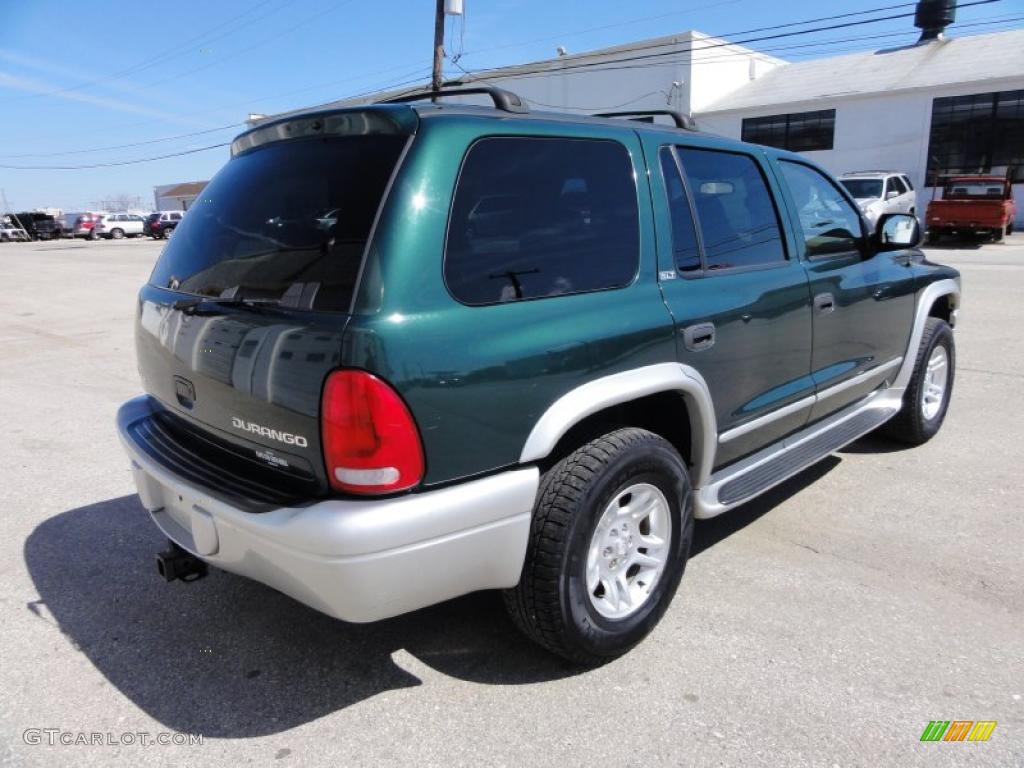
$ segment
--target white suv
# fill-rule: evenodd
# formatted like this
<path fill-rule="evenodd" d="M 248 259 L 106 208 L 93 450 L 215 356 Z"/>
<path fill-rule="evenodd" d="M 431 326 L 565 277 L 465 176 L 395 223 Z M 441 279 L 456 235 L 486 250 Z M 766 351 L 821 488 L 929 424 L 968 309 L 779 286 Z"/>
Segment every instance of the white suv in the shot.
<path fill-rule="evenodd" d="M 93 239 L 100 237 L 120 239 L 126 236 L 134 237 L 143 235 L 145 219 L 139 215 L 126 213 L 105 214 L 94 226 L 92 232 Z"/>
<path fill-rule="evenodd" d="M 916 193 L 910 180 L 906 174 L 893 171 L 867 171 L 842 174 L 838 179 L 855 199 L 861 210 L 873 226 L 883 214 L 896 213 L 916 215 Z"/>

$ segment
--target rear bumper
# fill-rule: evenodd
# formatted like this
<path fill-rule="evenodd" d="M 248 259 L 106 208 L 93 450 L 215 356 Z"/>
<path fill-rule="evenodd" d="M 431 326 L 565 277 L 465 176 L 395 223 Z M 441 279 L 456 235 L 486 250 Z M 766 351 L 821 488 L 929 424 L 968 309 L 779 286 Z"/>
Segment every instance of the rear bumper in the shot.
<path fill-rule="evenodd" d="M 515 470 L 437 490 L 386 499 L 366 500 L 332 499 L 259 513 L 246 512 L 175 476 L 136 444 L 126 427 L 148 414 L 147 398 L 136 398 L 123 405 L 118 414 L 118 432 L 129 456 L 140 499 L 158 527 L 169 538 L 213 566 L 257 580 L 333 617 L 354 622 L 368 622 L 400 614 L 478 590 L 514 586 L 520 578 L 539 479 L 537 467 Z"/>

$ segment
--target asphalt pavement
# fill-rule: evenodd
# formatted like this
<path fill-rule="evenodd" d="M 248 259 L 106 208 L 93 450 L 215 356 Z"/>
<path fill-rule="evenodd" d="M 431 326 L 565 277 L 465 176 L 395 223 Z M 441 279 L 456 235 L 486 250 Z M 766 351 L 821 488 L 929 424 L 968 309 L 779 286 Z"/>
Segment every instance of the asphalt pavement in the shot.
<path fill-rule="evenodd" d="M 957 266 L 964 276 L 955 391 L 945 426 L 936 440 L 907 450 L 867 437 L 748 505 L 697 527 L 696 549 L 677 597 L 656 631 L 629 655 L 597 670 L 582 671 L 553 658 L 517 634 L 494 594 L 479 594 L 374 625 L 349 625 L 327 618 L 262 585 L 218 571 L 195 584 L 163 584 L 152 560 L 164 542 L 136 499 L 128 465 L 114 432 L 115 409 L 140 389 L 131 339 L 135 292 L 151 270 L 162 244 L 139 240 L 0 245 L 0 609 L 0 760 L 17 765 L 235 765 L 314 766 L 384 765 L 631 766 L 678 765 L 795 766 L 1020 766 L 1024 755 L 1024 235 L 1005 243 L 928 249 L 931 258 Z M 987 743 L 921 743 L 920 736 L 930 720 L 997 721 Z M 141 744 L 199 733 L 203 744 Z"/>

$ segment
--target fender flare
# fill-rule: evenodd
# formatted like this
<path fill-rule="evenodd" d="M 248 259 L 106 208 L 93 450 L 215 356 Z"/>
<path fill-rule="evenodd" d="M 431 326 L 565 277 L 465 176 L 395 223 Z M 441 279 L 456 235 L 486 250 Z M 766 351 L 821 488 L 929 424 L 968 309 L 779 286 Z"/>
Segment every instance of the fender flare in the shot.
<path fill-rule="evenodd" d="M 711 475 L 717 442 L 716 418 L 711 396 L 705 380 L 697 370 L 689 366 L 674 363 L 661 363 L 616 373 L 590 381 L 564 394 L 549 407 L 535 424 L 524 445 L 519 460 L 521 464 L 535 462 L 549 455 L 561 438 L 574 426 L 587 417 L 612 406 L 632 401 L 645 396 L 667 392 L 677 392 L 683 396 L 691 416 L 691 483 L 699 489 Z"/>
<path fill-rule="evenodd" d="M 917 352 L 930 311 L 936 300 L 943 296 L 950 295 L 955 297 L 958 304 L 961 291 L 960 279 L 949 278 L 936 281 L 927 286 L 918 297 L 913 327 L 902 365 L 892 385 L 892 389 L 902 391 L 908 386 L 917 358 Z"/>

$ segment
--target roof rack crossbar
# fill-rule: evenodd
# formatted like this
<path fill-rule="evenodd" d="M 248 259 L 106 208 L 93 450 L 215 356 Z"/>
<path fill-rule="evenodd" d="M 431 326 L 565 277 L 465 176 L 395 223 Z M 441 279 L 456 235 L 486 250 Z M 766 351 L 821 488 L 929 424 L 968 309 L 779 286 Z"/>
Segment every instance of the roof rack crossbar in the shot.
<path fill-rule="evenodd" d="M 439 90 L 424 90 L 411 94 L 406 94 L 385 99 L 380 103 L 401 103 L 419 101 L 436 97 L 482 94 L 490 96 L 495 108 L 507 112 L 521 114 L 529 113 L 529 108 L 526 102 L 518 95 L 510 91 L 492 86 L 475 86 L 471 87 L 459 87 L 453 88 L 443 87 Z"/>
<path fill-rule="evenodd" d="M 685 130 L 692 131 L 696 131 L 696 124 L 692 118 L 678 111 L 677 110 L 638 110 L 620 111 L 597 113 L 592 116 L 597 117 L 609 118 L 616 117 L 626 117 L 632 119 L 647 117 L 664 116 L 671 117 L 676 127 Z"/>

